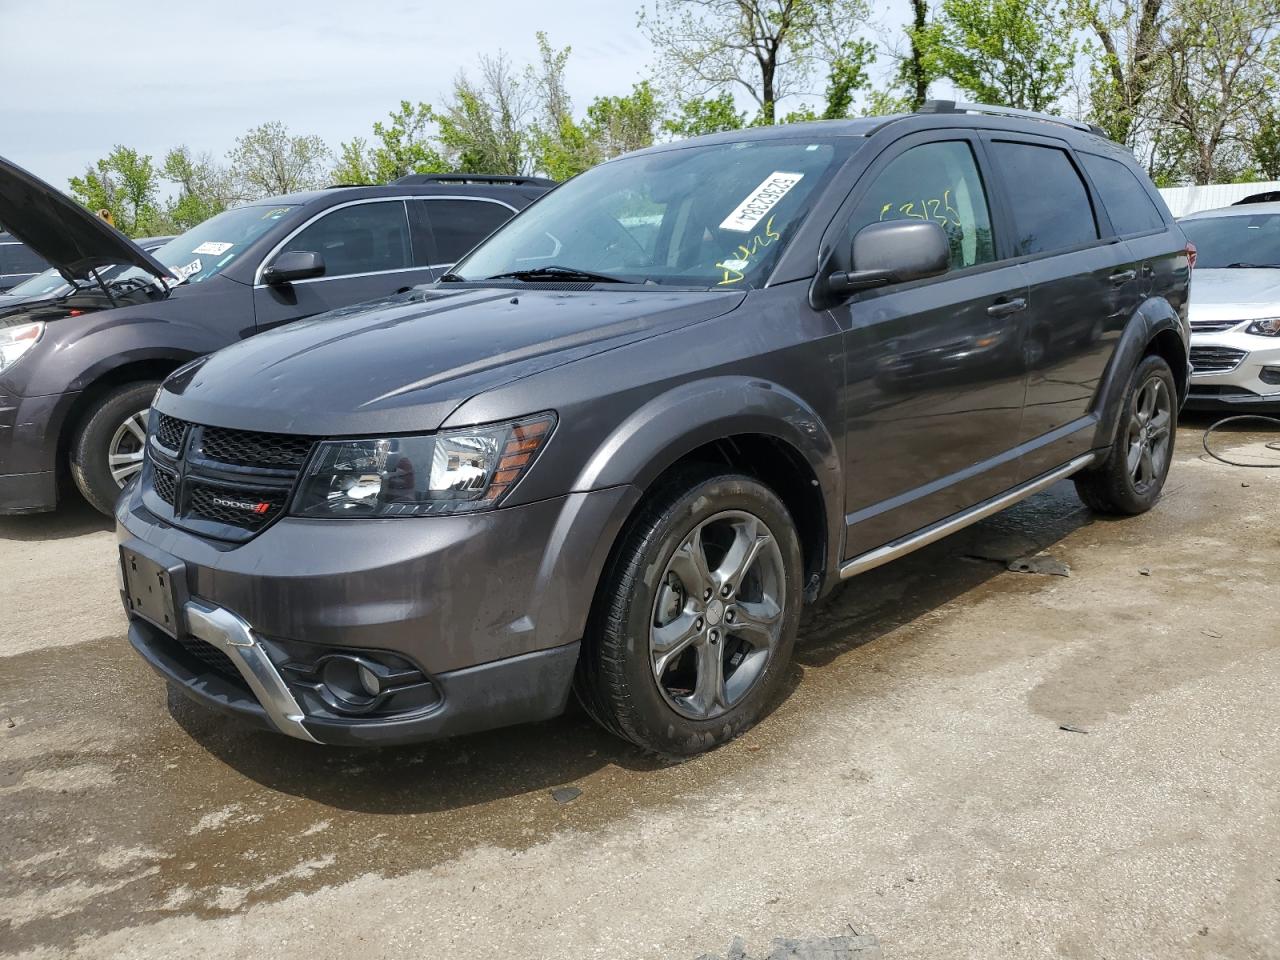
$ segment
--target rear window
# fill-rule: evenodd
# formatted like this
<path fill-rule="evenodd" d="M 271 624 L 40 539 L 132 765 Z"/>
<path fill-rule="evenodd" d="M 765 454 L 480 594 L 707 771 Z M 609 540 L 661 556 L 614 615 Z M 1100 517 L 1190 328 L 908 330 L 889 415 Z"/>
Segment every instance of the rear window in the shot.
<path fill-rule="evenodd" d="M 1087 154 L 1079 154 L 1081 160 L 1089 177 L 1100 195 L 1116 233 L 1121 236 L 1163 229 L 1166 224 L 1163 217 L 1138 177 L 1123 163 L 1113 159 Z"/>
<path fill-rule="evenodd" d="M 1010 203 L 1016 230 L 1015 255 L 1024 255 L 1064 250 L 1098 239 L 1098 233 L 1087 189 L 1066 152 L 1056 148 L 997 140 L 992 145 L 995 165 Z"/>
<path fill-rule="evenodd" d="M 0 273 L 7 274 L 31 274 L 43 272 L 49 266 L 46 262 L 25 245 L 19 242 L 6 242 L 0 245 Z"/>
<path fill-rule="evenodd" d="M 513 211 L 501 204 L 479 200 L 428 199 L 422 201 L 435 239 L 437 263 L 452 265 L 513 216 Z"/>

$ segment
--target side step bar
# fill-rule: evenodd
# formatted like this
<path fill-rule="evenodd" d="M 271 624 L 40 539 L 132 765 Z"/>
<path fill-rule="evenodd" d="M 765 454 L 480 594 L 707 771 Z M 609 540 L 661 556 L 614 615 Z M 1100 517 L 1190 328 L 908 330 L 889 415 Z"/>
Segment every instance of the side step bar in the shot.
<path fill-rule="evenodd" d="M 962 513 L 954 515 L 890 543 L 860 555 L 842 564 L 839 572 L 841 579 L 846 579 L 873 569 L 938 540 L 1000 511 L 1013 504 L 1039 492 L 1090 465 L 1095 459 L 1095 453 L 1089 453 L 1075 459 L 1063 466 L 984 502 Z"/>

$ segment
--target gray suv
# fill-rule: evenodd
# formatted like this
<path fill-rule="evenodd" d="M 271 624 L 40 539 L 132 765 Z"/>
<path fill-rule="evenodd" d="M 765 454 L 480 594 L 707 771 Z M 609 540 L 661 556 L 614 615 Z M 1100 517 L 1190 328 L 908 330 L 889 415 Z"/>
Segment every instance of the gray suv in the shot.
<path fill-rule="evenodd" d="M 654 147 L 603 164 L 538 199 L 430 287 L 274 330 L 187 365 L 163 383 L 151 416 L 145 469 L 116 505 L 124 595 L 133 647 L 170 683 L 199 702 L 304 740 L 333 744 L 395 744 L 553 717 L 573 692 L 607 729 L 661 755 L 689 755 L 732 739 L 759 719 L 778 695 L 803 609 L 835 586 L 1070 476 L 1093 509 L 1125 515 L 1147 511 L 1161 494 L 1188 376 L 1187 242 L 1130 154 L 1081 124 L 937 102 L 920 114 L 745 130 Z"/>

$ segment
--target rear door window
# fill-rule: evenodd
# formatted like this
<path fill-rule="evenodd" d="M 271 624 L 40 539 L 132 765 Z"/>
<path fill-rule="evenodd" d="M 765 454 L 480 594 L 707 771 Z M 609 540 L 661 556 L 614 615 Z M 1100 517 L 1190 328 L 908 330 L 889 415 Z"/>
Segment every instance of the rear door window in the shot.
<path fill-rule="evenodd" d="M 1009 202 L 1015 229 L 1014 255 L 1026 255 L 1064 250 L 1097 240 L 1099 235 L 1087 189 L 1066 150 L 1034 144 L 993 140 L 990 147 L 997 173 Z"/>
<path fill-rule="evenodd" d="M 492 201 L 461 199 L 428 199 L 422 201 L 435 239 L 438 264 L 452 264 L 476 246 L 491 233 L 513 216 L 513 211 L 504 205 Z"/>
<path fill-rule="evenodd" d="M 1089 154 L 1079 154 L 1082 164 L 1101 198 L 1117 235 L 1124 236 L 1162 229 L 1166 226 L 1163 217 L 1140 180 L 1122 161 Z"/>
<path fill-rule="evenodd" d="M 410 268 L 413 264 L 409 227 L 404 202 L 398 200 L 360 203 L 331 211 L 293 237 L 280 252 L 307 251 L 321 254 L 325 264 L 325 277 L 381 272 Z"/>
<path fill-rule="evenodd" d="M 942 141 L 912 147 L 894 159 L 878 174 L 852 214 L 848 231 L 849 239 L 869 224 L 882 221 L 909 219 L 932 220 L 944 227 L 950 241 L 952 270 L 994 261 L 995 257 L 988 201 L 971 147 L 967 141 Z"/>
<path fill-rule="evenodd" d="M 48 268 L 48 264 L 25 244 L 7 242 L 0 246 L 0 273 L 9 274 L 32 274 L 42 272 Z"/>

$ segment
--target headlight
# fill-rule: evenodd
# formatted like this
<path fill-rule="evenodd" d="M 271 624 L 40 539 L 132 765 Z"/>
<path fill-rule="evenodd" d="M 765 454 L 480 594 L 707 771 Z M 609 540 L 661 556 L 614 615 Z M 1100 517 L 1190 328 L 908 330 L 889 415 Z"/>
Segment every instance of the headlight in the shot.
<path fill-rule="evenodd" d="M 309 464 L 292 513 L 305 517 L 393 517 L 456 514 L 493 508 L 528 468 L 550 434 L 555 418 L 548 414 L 515 422 L 420 436 L 326 441 L 319 445 Z"/>
<path fill-rule="evenodd" d="M 1275 337 L 1280 336 L 1280 317 L 1254 320 L 1246 330 L 1246 332 L 1251 334 L 1270 337 Z"/>
<path fill-rule="evenodd" d="M 14 364 L 33 346 L 38 342 L 44 331 L 45 326 L 44 322 L 35 322 L 0 328 L 0 372 L 5 371 Z"/>

